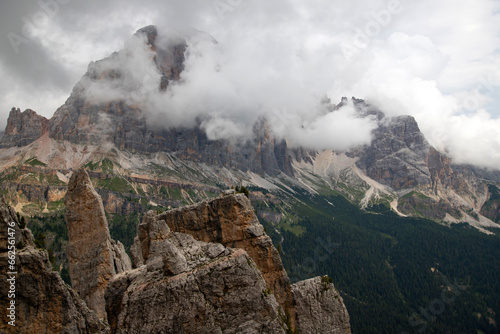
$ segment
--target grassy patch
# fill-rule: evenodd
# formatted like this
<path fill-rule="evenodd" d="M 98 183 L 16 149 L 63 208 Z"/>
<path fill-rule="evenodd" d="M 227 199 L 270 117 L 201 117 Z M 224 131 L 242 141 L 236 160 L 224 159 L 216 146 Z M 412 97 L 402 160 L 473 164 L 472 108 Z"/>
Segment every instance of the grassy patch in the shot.
<path fill-rule="evenodd" d="M 37 166 L 43 166 L 43 167 L 47 166 L 46 164 L 40 161 L 35 158 L 32 158 L 27 160 L 23 163 L 34 167 Z"/>
<path fill-rule="evenodd" d="M 84 167 L 87 169 L 94 171 L 95 170 L 99 167 L 99 162 L 93 163 L 95 162 L 88 162 Z"/>
<path fill-rule="evenodd" d="M 102 159 L 101 165 L 102 171 L 105 173 L 109 173 L 113 172 L 113 169 L 114 165 L 112 161 L 106 158 L 103 161 Z"/>
<path fill-rule="evenodd" d="M 293 233 L 296 237 L 299 237 L 306 232 L 306 228 L 290 221 L 291 220 L 284 219 L 279 223 L 278 227 L 279 229 Z"/>
<path fill-rule="evenodd" d="M 47 205 L 47 209 L 50 211 L 55 211 L 59 210 L 64 209 L 64 201 L 62 198 L 61 200 L 48 202 Z"/>
<path fill-rule="evenodd" d="M 181 189 L 175 188 L 168 188 L 168 195 L 170 199 L 178 200 L 182 200 L 183 198 Z"/>
<path fill-rule="evenodd" d="M 115 178 L 106 179 L 102 179 L 97 181 L 97 187 L 103 189 L 121 193 L 136 193 L 134 189 L 128 181 L 122 178 L 118 177 L 113 177 Z"/>

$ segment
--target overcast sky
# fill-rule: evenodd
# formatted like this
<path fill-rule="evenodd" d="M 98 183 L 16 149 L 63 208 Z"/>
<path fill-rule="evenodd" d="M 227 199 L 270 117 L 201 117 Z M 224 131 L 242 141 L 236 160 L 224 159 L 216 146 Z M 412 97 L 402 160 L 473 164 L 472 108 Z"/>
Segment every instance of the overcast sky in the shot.
<path fill-rule="evenodd" d="M 10 107 L 30 108 L 49 118 L 69 95 L 73 86 L 85 72 L 90 61 L 101 59 L 120 49 L 136 30 L 146 25 L 155 24 L 162 29 L 179 29 L 190 27 L 206 32 L 218 41 L 217 51 L 209 50 L 213 57 L 220 57 L 225 66 L 224 76 L 217 74 L 217 85 L 235 87 L 228 96 L 228 90 L 213 90 L 210 81 L 196 81 L 195 87 L 204 93 L 199 99 L 213 95 L 218 99 L 250 105 L 257 101 L 275 110 L 275 122 L 282 120 L 293 122 L 297 117 L 304 122 L 308 100 L 326 94 L 336 103 L 344 96 L 362 98 L 377 104 L 389 115 L 410 114 L 415 116 L 428 140 L 439 149 L 445 149 L 458 162 L 473 163 L 496 168 L 500 168 L 500 1 L 484 0 L 405 0 L 397 1 L 365 0 L 353 1 L 323 0 L 272 0 L 153 0 L 133 1 L 61 0 L 15 1 L 0 0 L 0 127 L 4 128 Z M 370 124 L 355 123 L 348 110 L 341 115 L 308 119 L 307 131 L 297 133 L 294 139 L 308 144 L 316 131 L 338 133 L 342 136 L 325 137 L 323 142 L 338 141 L 341 148 L 363 141 L 370 130 Z M 243 113 L 237 113 L 229 117 L 221 117 L 216 124 L 206 123 L 207 130 L 230 128 Z M 202 64 L 191 58 L 193 73 L 199 73 Z M 172 101 L 172 106 L 182 108 L 179 101 Z M 212 66 L 210 56 L 203 59 Z M 348 138 L 341 144 L 340 138 Z"/>

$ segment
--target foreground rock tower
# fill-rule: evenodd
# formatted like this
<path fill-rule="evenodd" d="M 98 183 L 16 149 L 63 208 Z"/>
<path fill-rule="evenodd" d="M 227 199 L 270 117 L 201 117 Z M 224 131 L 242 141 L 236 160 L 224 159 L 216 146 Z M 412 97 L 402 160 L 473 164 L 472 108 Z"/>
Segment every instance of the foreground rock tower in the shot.
<path fill-rule="evenodd" d="M 175 232 L 190 234 L 198 241 L 219 243 L 227 247 L 244 249 L 254 262 L 261 273 L 268 287 L 285 313 L 289 317 L 291 325 L 295 328 L 295 311 L 290 281 L 284 268 L 279 254 L 273 245 L 270 237 L 266 235 L 254 212 L 253 208 L 248 198 L 242 194 L 236 194 L 231 196 L 227 196 L 213 200 L 205 201 L 198 204 L 169 211 L 155 217 L 153 211 L 148 214 L 148 219 L 156 219 L 159 223 Z M 143 225 L 140 225 L 133 252 L 134 262 L 141 265 L 144 261 L 140 252 L 134 251 L 139 248 L 139 244 L 148 243 L 141 239 L 145 234 Z"/>
<path fill-rule="evenodd" d="M 100 318 L 106 319 L 104 294 L 109 280 L 118 273 L 131 269 L 131 263 L 122 244 L 111 239 L 103 205 L 100 197 L 95 190 L 86 171 L 81 168 L 71 176 L 65 200 L 66 210 L 66 220 L 68 231 L 69 242 L 67 246 L 67 253 L 70 270 L 70 275 L 73 287 L 86 302 L 90 309 L 94 310 Z"/>
<path fill-rule="evenodd" d="M 69 241 L 67 251 L 70 264 L 70 275 L 76 292 L 64 283 L 56 271 L 52 271 L 47 252 L 34 247 L 33 238 L 29 230 L 21 226 L 13 210 L 0 202 L 0 218 L 2 236 L 7 235 L 6 230 L 9 224 L 15 226 L 16 242 L 19 249 L 16 260 L 19 264 L 17 280 L 19 291 L 16 297 L 17 317 L 13 333 L 234 333 L 305 334 L 331 333 L 350 334 L 349 316 L 341 298 L 328 277 L 318 277 L 291 285 L 278 253 L 256 218 L 249 200 L 242 194 L 229 194 L 194 205 L 159 214 L 148 212 L 137 229 L 138 233 L 131 251 L 134 262 L 134 269 L 121 244 L 115 242 L 110 238 L 101 200 L 84 169 L 72 174 L 65 202 Z M 7 239 L 0 238 L 0 269 L 7 273 Z M 0 303 L 4 310 L 8 307 L 8 282 L 4 279 L 0 284 L 2 297 Z M 6 321 L 0 324 L 0 330 L 6 331 Z"/>
<path fill-rule="evenodd" d="M 100 320 L 94 311 L 90 310 L 85 303 L 72 288 L 66 285 L 58 273 L 52 268 L 47 251 L 36 247 L 31 231 L 20 223 L 14 210 L 0 199 L 0 269 L 3 275 L 10 272 L 16 272 L 15 276 L 9 274 L 7 278 L 15 277 L 15 291 L 10 296 L 11 285 L 4 275 L 0 281 L 0 307 L 2 311 L 0 325 L 0 333 L 83 333 L 87 334 L 96 333 L 108 333 L 107 324 Z M 15 263 L 14 268 L 10 268 L 8 246 L 12 246 L 8 239 L 9 231 L 15 238 Z M 13 313 L 8 317 L 7 309 L 12 306 L 11 301 L 15 301 Z"/>

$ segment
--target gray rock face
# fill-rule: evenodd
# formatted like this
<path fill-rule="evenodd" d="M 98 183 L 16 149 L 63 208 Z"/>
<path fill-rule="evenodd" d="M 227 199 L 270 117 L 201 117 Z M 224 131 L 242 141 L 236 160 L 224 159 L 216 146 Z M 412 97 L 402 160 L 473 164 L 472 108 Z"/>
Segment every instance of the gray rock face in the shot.
<path fill-rule="evenodd" d="M 0 139 L 0 148 L 13 147 L 20 147 L 28 145 L 39 138 L 48 131 L 49 120 L 42 116 L 38 115 L 35 111 L 28 109 L 22 112 L 17 108 L 12 108 L 9 115 L 5 132 Z"/>
<path fill-rule="evenodd" d="M 97 315 L 87 307 L 85 303 L 70 287 L 65 284 L 57 272 L 53 270 L 46 251 L 34 247 L 33 236 L 27 228 L 21 228 L 13 209 L 0 202 L 0 257 L 0 270 L 4 273 L 11 271 L 8 267 L 7 237 L 7 223 L 15 222 L 16 250 L 16 278 L 15 303 L 16 309 L 15 328 L 7 324 L 11 319 L 4 318 L 0 325 L 0 332 L 9 333 L 108 333 L 107 325 L 100 321 Z M 3 278 L 0 282 L 0 308 L 5 311 L 10 305 L 10 299 L 7 295 L 11 284 Z"/>
<path fill-rule="evenodd" d="M 245 263 L 259 272 L 258 276 L 263 278 L 264 285 L 258 280 L 259 289 L 264 288 L 259 294 L 247 292 L 240 304 L 235 300 L 231 302 L 235 319 L 241 319 L 239 311 L 262 310 L 261 298 L 273 297 L 273 312 L 277 312 L 281 321 L 298 333 L 350 333 L 349 317 L 342 300 L 331 283 L 325 283 L 319 278 L 291 285 L 282 265 L 279 255 L 258 222 L 248 199 L 242 194 L 231 194 L 190 206 L 173 210 L 157 215 L 153 212 L 149 212 L 138 227 L 138 233 L 131 251 L 136 270 L 116 277 L 108 290 L 107 296 L 108 314 L 117 313 L 111 310 L 118 299 L 123 305 L 132 303 L 128 297 L 137 286 L 148 286 L 144 280 L 153 272 L 157 272 L 154 277 L 147 280 L 175 282 L 181 281 L 183 286 L 190 276 L 206 272 L 201 269 L 219 265 L 220 261 L 230 264 L 237 251 L 245 257 L 238 256 L 237 267 Z M 219 318 L 223 325 L 218 329 L 212 328 L 217 332 L 267 333 L 269 327 L 258 327 L 257 324 L 268 321 L 256 315 L 252 324 L 235 320 L 238 326 L 230 325 Z M 109 323 L 119 333 L 122 327 L 131 330 L 130 325 L 124 325 L 132 312 L 128 310 L 120 321 L 121 316 Z M 219 283 L 213 282 L 211 284 L 215 291 L 220 291 Z M 225 282 L 242 279 L 234 278 L 219 278 Z M 211 296 L 212 290 L 207 290 L 203 292 L 206 300 L 207 294 Z M 243 274 L 241 267 L 239 271 L 230 271 L 236 275 Z M 117 300 L 114 296 L 115 291 L 121 291 Z M 202 329 L 189 326 L 189 331 Z M 195 317 L 194 311 L 190 311 L 189 317 Z M 251 277 L 256 277 L 254 273 L 246 273 Z M 182 308 L 188 310 L 195 308 L 191 306 Z M 317 323 L 317 317 L 322 317 L 321 321 Z M 207 316 L 197 316 L 203 320 Z M 196 317 L 192 322 L 199 323 Z M 167 292 L 177 294 L 176 290 Z M 172 283 L 169 287 L 178 287 Z M 244 270 L 249 270 L 245 264 Z M 226 293 L 220 294 L 226 298 Z M 225 307 L 221 303 L 219 308 Z"/>
<path fill-rule="evenodd" d="M 7 205 L 4 199 L 0 196 L 0 222 L 1 226 L 0 243 L 0 252 L 7 253 L 9 249 L 9 246 L 12 246 L 12 242 L 9 243 L 9 236 L 8 232 L 13 232 L 14 238 L 14 245 L 22 244 L 32 246 L 34 246 L 33 238 L 32 234 L 30 230 L 19 226 L 19 222 L 15 212 L 13 208 Z M 14 223 L 13 226 L 8 226 L 9 223 Z"/>
<path fill-rule="evenodd" d="M 146 120 L 146 115 L 137 104 L 118 99 L 100 104 L 87 96 L 89 84 L 103 83 L 110 84 L 124 76 L 124 69 L 119 66 L 119 54 L 116 53 L 105 59 L 91 64 L 86 74 L 74 88 L 72 93 L 64 105 L 59 108 L 51 119 L 49 127 L 50 137 L 59 140 L 67 140 L 73 143 L 99 145 L 105 142 L 113 142 L 119 149 L 133 152 L 150 153 L 163 151 L 176 153 L 180 158 L 221 166 L 232 167 L 245 171 L 249 170 L 261 174 L 275 175 L 281 172 L 292 175 L 291 159 L 287 154 L 287 146 L 284 140 L 275 140 L 270 131 L 259 124 L 254 128 L 255 138 L 236 146 L 225 140 L 209 140 L 204 130 L 197 126 L 190 128 L 161 129 Z M 159 41 L 158 32 L 154 26 L 149 26 L 139 30 L 136 35 L 146 35 L 146 42 L 153 52 L 152 61 L 161 75 L 160 91 L 166 90 L 169 83 L 180 79 L 184 65 L 184 56 L 187 46 L 186 41 L 180 37 L 175 38 L 165 47 Z M 132 90 L 130 94 L 138 93 Z"/>
<path fill-rule="evenodd" d="M 374 137 L 370 146 L 363 150 L 360 159 L 357 164 L 362 169 L 366 171 L 367 175 L 381 183 L 390 186 L 394 189 L 401 189 L 415 187 L 419 185 L 431 183 L 431 176 L 426 161 L 427 156 L 430 146 L 420 131 L 414 118 L 410 116 L 401 116 L 381 121 L 381 125 L 373 132 Z"/>
<path fill-rule="evenodd" d="M 67 247 L 67 253 L 70 270 L 70 275 L 73 287 L 86 302 L 90 309 L 94 310 L 100 318 L 106 319 L 104 295 L 108 282 L 113 276 L 120 272 L 131 269 L 131 263 L 121 243 L 116 243 L 111 240 L 102 202 L 99 196 L 94 189 L 86 170 L 80 169 L 73 174 L 68 185 L 68 191 L 65 198 L 66 212 L 66 219 L 69 241 Z"/>
<path fill-rule="evenodd" d="M 273 295 L 268 293 L 265 281 L 254 262 L 244 250 L 226 248 L 220 244 L 197 241 L 189 234 L 171 232 L 167 224 L 150 212 L 138 227 L 138 234 L 132 250 L 134 261 L 139 268 L 115 276 L 109 284 L 106 294 L 106 306 L 112 333 L 285 333 L 279 317 L 279 306 Z"/>
<path fill-rule="evenodd" d="M 293 290 L 281 266 L 281 260 L 254 215 L 248 199 L 241 194 L 233 194 L 182 209 L 171 210 L 171 218 L 149 212 L 138 227 L 138 234 L 131 249 L 136 269 L 131 269 L 122 245 L 110 240 L 100 198 L 92 187 L 87 173 L 79 169 L 71 178 L 66 199 L 69 241 L 68 252 L 72 280 L 85 302 L 52 271 L 46 252 L 33 248 L 33 235 L 26 229 L 21 229 L 12 210 L 0 205 L 0 220 L 3 235 L 7 235 L 5 222 L 15 221 L 17 241 L 21 250 L 18 254 L 20 291 L 17 301 L 23 307 L 18 316 L 20 332 L 104 333 L 285 333 L 290 330 L 302 333 L 337 333 L 336 329 L 349 329 L 349 318 L 333 285 L 317 281 L 297 283 Z M 0 241 L 1 269 L 7 271 L 6 264 L 8 239 L 3 237 Z M 234 249 L 221 244 L 196 239 L 215 239 L 230 244 Z M 183 225 L 190 233 L 174 232 L 167 222 L 179 230 Z M 320 327 L 310 317 L 320 314 L 321 318 Z M 1 291 L 9 291 L 5 280 L 0 283 Z M 7 307 L 6 298 L 2 298 L 0 305 Z M 290 290 L 291 304 L 287 304 L 289 295 L 285 292 Z M 87 304 L 96 310 L 91 311 Z"/>
<path fill-rule="evenodd" d="M 113 262 L 116 274 L 124 271 L 129 270 L 132 268 L 132 264 L 130 259 L 126 252 L 124 246 L 120 241 L 116 241 L 112 239 L 110 239 L 111 245 Z"/>
<path fill-rule="evenodd" d="M 296 303 L 297 317 L 297 333 L 333 334 L 344 334 L 351 333 L 349 315 L 346 309 L 341 296 L 327 277 L 317 277 L 308 280 L 302 281 L 292 285 L 294 299 Z"/>
<path fill-rule="evenodd" d="M 206 242 L 219 243 L 227 247 L 244 249 L 253 260 L 262 274 L 269 288 L 284 311 L 290 314 L 292 327 L 294 326 L 295 316 L 290 281 L 281 261 L 279 254 L 273 245 L 270 237 L 265 234 L 262 226 L 258 221 L 253 208 L 248 198 L 242 194 L 234 194 L 200 202 L 198 204 L 168 211 L 154 218 L 168 226 L 172 231 L 190 234 L 197 240 Z M 140 257 L 134 255 L 134 263 L 142 264 Z M 148 247 L 154 247 L 154 240 L 144 242 L 151 245 Z M 139 238 L 144 233 L 139 227 Z M 154 238 L 162 238 L 155 236 Z"/>

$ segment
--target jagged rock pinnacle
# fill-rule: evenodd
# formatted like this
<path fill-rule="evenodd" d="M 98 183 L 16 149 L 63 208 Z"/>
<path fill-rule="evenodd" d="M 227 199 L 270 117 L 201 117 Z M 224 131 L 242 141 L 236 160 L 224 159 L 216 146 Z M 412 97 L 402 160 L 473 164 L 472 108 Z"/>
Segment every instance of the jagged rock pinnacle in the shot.
<path fill-rule="evenodd" d="M 116 243 L 110 237 L 107 221 L 101 199 L 93 187 L 87 172 L 81 168 L 71 176 L 65 200 L 66 210 L 66 219 L 69 241 L 67 247 L 67 253 L 70 269 L 70 275 L 73 287 L 86 302 L 89 308 L 95 311 L 101 319 L 106 319 L 104 294 L 109 281 L 113 276 L 120 272 L 131 269 L 131 262 L 126 254 L 123 246 L 120 242 Z"/>

